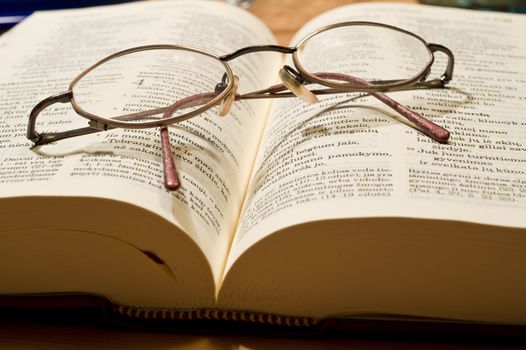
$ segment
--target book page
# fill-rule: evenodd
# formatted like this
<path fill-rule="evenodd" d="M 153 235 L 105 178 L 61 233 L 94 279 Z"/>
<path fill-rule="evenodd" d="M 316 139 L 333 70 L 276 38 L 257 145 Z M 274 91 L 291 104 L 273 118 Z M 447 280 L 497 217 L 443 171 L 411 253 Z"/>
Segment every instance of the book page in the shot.
<path fill-rule="evenodd" d="M 197 117 L 170 128 L 173 151 L 182 185 L 178 191 L 168 192 L 164 189 L 159 129 L 120 129 L 69 139 L 31 149 L 32 144 L 25 137 L 29 112 L 42 99 L 67 90 L 71 80 L 87 67 L 113 52 L 141 45 L 162 44 L 186 45 L 220 56 L 250 45 L 275 43 L 269 30 L 253 16 L 237 8 L 210 1 L 187 1 L 165 2 L 148 1 L 137 3 L 95 8 L 37 13 L 0 37 L 0 53 L 2 60 L 0 79 L 0 165 L 0 192 L 2 197 L 45 196 L 82 196 L 106 198 L 132 204 L 150 210 L 189 234 L 206 256 L 217 279 L 225 260 L 268 109 L 268 101 L 235 103 L 230 114 L 225 118 L 218 117 L 216 107 Z M 240 92 L 258 89 L 275 80 L 273 74 L 281 56 L 252 54 L 235 60 L 230 64 L 235 74 L 240 75 Z M 75 113 L 69 104 L 58 103 L 42 112 L 37 121 L 37 132 L 61 131 L 87 126 L 87 120 Z M 188 67 L 187 76 L 180 78 L 191 95 L 196 83 L 191 71 L 200 67 Z M 154 89 L 151 95 L 170 104 L 168 92 Z M 144 240 L 155 246 L 155 233 L 144 232 Z M 145 98 L 136 108 L 148 108 L 149 99 Z M 113 96 L 108 96 L 106 104 L 111 104 Z M 158 247 L 169 252 L 170 247 Z"/>
<path fill-rule="evenodd" d="M 295 38 L 295 43 L 312 31 L 326 24 L 347 21 L 373 21 L 394 25 L 416 33 L 428 42 L 444 45 L 453 51 L 456 61 L 453 79 L 446 89 L 425 90 L 389 93 L 391 97 L 451 131 L 449 144 L 439 144 L 405 124 L 396 113 L 374 98 L 353 95 L 322 97 L 317 105 L 309 105 L 298 99 L 284 99 L 275 103 L 258 157 L 226 271 L 244 251 L 265 237 L 281 229 L 310 221 L 346 218 L 399 217 L 462 221 L 525 228 L 526 190 L 526 101 L 523 94 L 526 89 L 526 39 L 521 34 L 526 26 L 526 17 L 518 15 L 431 7 L 420 5 L 369 4 L 349 6 L 325 13 L 306 25 Z M 445 55 L 437 54 L 431 78 L 439 77 L 445 69 Z M 334 71 L 339 64 L 336 58 L 333 66 L 325 71 Z"/>

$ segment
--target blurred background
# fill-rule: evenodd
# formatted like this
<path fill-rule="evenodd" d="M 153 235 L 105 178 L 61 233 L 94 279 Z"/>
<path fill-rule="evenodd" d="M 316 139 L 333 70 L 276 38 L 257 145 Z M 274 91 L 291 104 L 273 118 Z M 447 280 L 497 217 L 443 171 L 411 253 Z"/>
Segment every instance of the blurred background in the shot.
<path fill-rule="evenodd" d="M 33 12 L 38 10 L 83 7 L 126 2 L 132 0 L 77 0 L 73 1 L 69 0 L 0 0 L 0 29 L 4 30 L 19 22 Z M 475 9 L 505 11 L 522 13 L 526 13 L 526 0 L 418 0 L 422 3 L 432 5 L 461 7 Z M 223 1 L 245 8 L 249 8 L 256 0 L 225 0 Z M 310 0 L 304 0 L 304 6 L 309 6 Z M 266 0 L 257 0 L 265 4 Z"/>

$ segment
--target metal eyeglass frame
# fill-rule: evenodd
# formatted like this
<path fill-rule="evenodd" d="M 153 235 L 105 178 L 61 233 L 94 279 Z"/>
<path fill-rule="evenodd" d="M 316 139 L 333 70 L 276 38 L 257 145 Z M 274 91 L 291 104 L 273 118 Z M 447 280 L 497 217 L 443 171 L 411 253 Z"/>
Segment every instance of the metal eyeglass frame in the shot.
<path fill-rule="evenodd" d="M 353 21 L 327 25 L 309 34 L 293 47 L 274 45 L 261 45 L 245 47 L 227 55 L 220 56 L 201 50 L 180 45 L 151 45 L 135 47 L 111 54 L 87 68 L 71 81 L 67 91 L 48 97 L 37 104 L 30 113 L 27 130 L 27 138 L 36 145 L 43 145 L 63 139 L 94 133 L 120 127 L 133 129 L 161 127 L 162 151 L 165 170 L 165 187 L 170 190 L 178 188 L 180 184 L 175 167 L 168 136 L 167 125 L 184 121 L 199 115 L 229 98 L 233 100 L 294 97 L 300 95 L 283 77 L 284 84 L 275 85 L 268 88 L 240 95 L 236 93 L 236 78 L 227 62 L 246 54 L 258 52 L 276 52 L 291 54 L 295 69 L 285 65 L 281 72 L 301 89 L 307 84 L 318 84 L 326 88 L 306 91 L 315 95 L 356 92 L 369 93 L 395 110 L 411 122 L 424 134 L 441 143 L 446 143 L 450 137 L 448 131 L 388 97 L 384 92 L 415 89 L 444 87 L 453 77 L 454 59 L 453 53 L 443 45 L 428 43 L 417 35 L 404 29 L 381 23 L 361 21 Z M 216 91 L 187 97 L 169 106 L 110 118 L 106 118 L 90 113 L 79 106 L 72 90 L 78 82 L 95 68 L 115 58 L 137 52 L 160 49 L 186 50 L 210 57 L 221 62 L 225 70 L 222 81 L 216 85 Z M 298 57 L 298 52 L 310 38 L 328 30 L 348 26 L 367 26 L 380 27 L 403 33 L 420 41 L 426 48 L 429 54 L 429 61 L 417 74 L 407 79 L 369 82 L 345 74 L 325 72 L 310 73 L 302 65 Z M 89 126 L 60 132 L 40 133 L 36 132 L 36 119 L 45 108 L 58 102 L 63 103 L 70 102 L 76 113 L 89 120 Z M 440 78 L 428 80 L 434 60 L 434 52 L 443 52 L 448 59 L 445 71 Z M 163 118 L 139 123 L 130 123 L 129 121 L 163 113 Z M 190 112 L 175 116 L 172 115 L 179 108 L 198 107 Z"/>

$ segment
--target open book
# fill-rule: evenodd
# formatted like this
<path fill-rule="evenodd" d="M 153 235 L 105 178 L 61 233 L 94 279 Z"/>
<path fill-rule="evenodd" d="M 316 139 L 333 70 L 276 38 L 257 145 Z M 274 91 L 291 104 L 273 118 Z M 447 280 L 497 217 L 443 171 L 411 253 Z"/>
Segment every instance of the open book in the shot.
<path fill-rule="evenodd" d="M 210 317 L 280 323 L 368 315 L 387 315 L 526 325 L 526 99 L 526 47 L 522 33 L 526 28 L 526 16 L 401 4 L 374 4 L 352 5 L 324 13 L 305 25 L 293 42 L 325 24 L 351 20 L 377 21 L 401 27 L 452 49 L 457 60 L 450 88 L 390 93 L 393 98 L 450 130 L 450 144 L 438 144 L 406 125 L 388 107 L 365 95 L 343 104 L 332 95 L 311 106 L 297 98 L 235 102 L 229 116 L 220 119 L 215 108 L 198 117 L 170 127 L 173 152 L 183 186 L 176 192 L 164 190 L 158 129 L 112 130 L 33 148 L 25 136 L 29 111 L 39 100 L 66 89 L 71 79 L 87 66 L 116 51 L 146 44 L 182 44 L 222 55 L 250 45 L 276 43 L 269 30 L 258 19 L 241 10 L 217 2 L 153 1 L 107 7 L 38 13 L 0 37 L 0 164 L 0 295 L 83 293 L 105 297 L 115 306 L 113 310 L 130 316 L 151 318 Z M 248 55 L 230 63 L 240 78 L 240 92 L 274 85 L 285 58 L 276 52 Z M 50 107 L 38 128 L 60 131 L 85 122 L 67 104 Z"/>

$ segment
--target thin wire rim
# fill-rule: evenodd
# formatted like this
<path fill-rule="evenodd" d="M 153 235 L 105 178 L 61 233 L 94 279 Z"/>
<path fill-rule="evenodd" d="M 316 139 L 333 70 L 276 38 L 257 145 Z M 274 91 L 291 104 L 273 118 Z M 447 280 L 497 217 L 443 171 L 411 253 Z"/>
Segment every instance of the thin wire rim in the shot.
<path fill-rule="evenodd" d="M 434 62 L 434 56 L 427 42 L 419 36 L 411 32 L 404 29 L 383 23 L 364 21 L 348 21 L 328 25 L 320 28 L 310 33 L 299 41 L 295 46 L 296 50 L 292 55 L 293 62 L 299 73 L 310 82 L 315 83 L 343 91 L 354 92 L 352 91 L 369 92 L 385 91 L 412 86 L 426 76 Z M 381 27 L 403 33 L 416 39 L 424 45 L 429 56 L 429 62 L 423 68 L 423 69 L 414 76 L 404 80 L 379 86 L 373 86 L 369 87 L 361 85 L 354 85 L 351 83 L 335 83 L 334 81 L 320 78 L 306 70 L 301 63 L 298 55 L 300 50 L 310 39 L 323 32 L 333 29 L 346 26 L 364 26 Z"/>
<path fill-rule="evenodd" d="M 221 60 L 219 56 L 209 52 L 187 46 L 166 44 L 159 44 L 155 45 L 147 45 L 134 47 L 119 51 L 107 56 L 88 67 L 76 76 L 71 82 L 69 86 L 69 90 L 72 94 L 71 101 L 72 108 L 83 117 L 93 121 L 97 121 L 109 126 L 115 127 L 137 129 L 149 128 L 172 124 L 192 118 L 205 112 L 219 103 L 233 88 L 233 73 L 229 64 Z M 190 112 L 173 117 L 160 119 L 155 121 L 135 122 L 125 121 L 103 117 L 91 113 L 83 109 L 76 101 L 74 92 L 74 88 L 81 79 L 97 67 L 113 59 L 127 55 L 143 51 L 148 51 L 150 50 L 184 50 L 207 56 L 221 63 L 225 69 L 228 79 L 227 87 L 219 94 L 214 98 L 200 107 Z M 171 105 L 160 107 L 168 109 Z M 121 115 L 126 116 L 131 114 Z"/>

